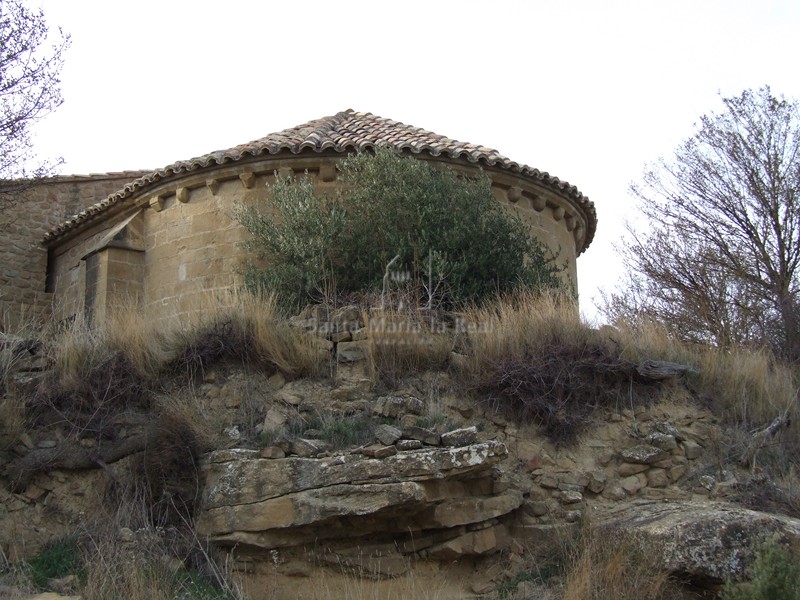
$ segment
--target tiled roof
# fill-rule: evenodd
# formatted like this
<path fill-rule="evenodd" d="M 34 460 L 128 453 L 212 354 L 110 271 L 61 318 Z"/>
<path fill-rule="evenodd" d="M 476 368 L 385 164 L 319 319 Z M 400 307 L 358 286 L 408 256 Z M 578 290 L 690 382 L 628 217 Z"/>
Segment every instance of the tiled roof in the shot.
<path fill-rule="evenodd" d="M 434 156 L 445 156 L 521 174 L 573 199 L 584 211 L 589 223 L 583 250 L 590 244 L 595 232 L 597 219 L 594 204 L 574 186 L 537 169 L 512 161 L 492 148 L 457 141 L 426 130 L 367 113 L 356 112 L 348 109 L 335 115 L 315 120 L 227 150 L 217 151 L 192 159 L 175 163 L 137 178 L 122 189 L 57 226 L 45 235 L 45 242 L 53 241 L 84 223 L 93 220 L 112 207 L 135 195 L 141 190 L 177 175 L 261 155 L 275 155 L 286 152 L 292 153 L 333 151 L 343 153 L 373 148 L 377 145 L 388 144 L 399 150 L 407 150 L 415 154 L 425 153 Z"/>

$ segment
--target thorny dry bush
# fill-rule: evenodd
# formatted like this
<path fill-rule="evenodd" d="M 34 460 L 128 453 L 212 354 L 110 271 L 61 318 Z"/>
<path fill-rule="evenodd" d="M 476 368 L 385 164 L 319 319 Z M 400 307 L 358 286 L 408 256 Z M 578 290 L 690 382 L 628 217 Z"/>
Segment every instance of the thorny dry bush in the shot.
<path fill-rule="evenodd" d="M 563 445 L 572 443 L 592 420 L 592 414 L 598 408 L 632 408 L 632 404 L 641 405 L 647 403 L 654 395 L 655 391 L 638 377 L 635 363 L 617 357 L 610 345 L 598 343 L 585 343 L 573 345 L 554 345 L 529 352 L 520 357 L 512 357 L 498 361 L 489 368 L 485 377 L 477 386 L 478 395 L 489 410 L 501 413 L 520 423 L 537 424 L 554 443 Z"/>

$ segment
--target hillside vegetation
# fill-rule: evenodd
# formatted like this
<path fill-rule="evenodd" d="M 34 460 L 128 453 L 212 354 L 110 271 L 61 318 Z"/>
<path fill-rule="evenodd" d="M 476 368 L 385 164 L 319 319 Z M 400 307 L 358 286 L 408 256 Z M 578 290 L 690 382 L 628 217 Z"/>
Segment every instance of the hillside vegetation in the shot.
<path fill-rule="evenodd" d="M 81 528 L 59 527 L 64 536 L 33 554 L 23 548 L 3 549 L 18 559 L 5 561 L 4 578 L 18 589 L 57 588 L 62 578 L 75 575 L 64 585 L 88 598 L 240 598 L 237 579 L 214 559 L 214 551 L 192 533 L 192 519 L 199 482 L 190 475 L 204 451 L 234 446 L 258 448 L 272 445 L 275 433 L 265 428 L 266 409 L 255 386 L 230 411 L 215 410 L 199 391 L 222 372 L 241 372 L 252 387 L 268 379 L 340 381 L 347 369 L 326 337 L 329 332 L 305 331 L 303 319 L 282 314 L 272 297 L 261 299 L 246 294 L 212 298 L 181 322 L 168 327 L 150 322 L 134 309 L 122 311 L 102 329 L 88 329 L 78 321 L 66 327 L 53 324 L 4 336 L 0 367 L 3 396 L 0 440 L 5 457 L 4 484 L 21 495 L 36 486 L 37 474 L 56 469 L 98 469 L 112 479 L 113 497 Z M 621 412 L 658 401 L 665 389 L 642 375 L 642 365 L 667 363 L 680 366 L 680 383 L 697 405 L 711 411 L 719 421 L 718 437 L 707 442 L 721 469 L 737 468 L 752 474 L 752 484 L 742 485 L 733 498 L 749 507 L 800 516 L 800 481 L 795 466 L 800 440 L 795 428 L 768 426 L 793 416 L 796 406 L 796 373 L 764 351 L 726 350 L 677 342 L 655 323 L 594 329 L 581 321 L 570 298 L 521 292 L 454 313 L 405 308 L 346 306 L 364 324 L 367 372 L 366 389 L 391 390 L 431 372 L 445 372 L 482 415 L 499 415 L 538 427 L 557 446 L 580 444 L 580 431 L 597 421 L 599 411 Z M 666 572 L 641 573 L 654 592 L 645 596 L 617 590 L 633 571 L 620 580 L 608 570 L 632 560 L 589 536 L 567 544 L 552 597 L 577 598 L 625 597 L 672 597 Z M 298 423 L 299 431 L 312 426 L 342 449 L 368 438 L 375 425 L 319 411 L 317 423 Z M 60 545 L 71 544 L 70 557 L 81 556 L 77 563 L 50 558 Z M 124 478 L 107 467 L 112 463 L 133 459 Z M 444 420 L 429 410 L 428 426 Z M 134 547 L 141 549 L 138 560 L 129 560 Z M 34 450 L 16 451 L 27 442 Z"/>

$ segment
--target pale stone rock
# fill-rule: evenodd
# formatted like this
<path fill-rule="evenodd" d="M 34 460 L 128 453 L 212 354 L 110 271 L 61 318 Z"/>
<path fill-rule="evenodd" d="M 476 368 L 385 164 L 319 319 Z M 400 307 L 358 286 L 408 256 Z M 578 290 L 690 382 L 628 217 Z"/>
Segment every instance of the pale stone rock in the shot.
<path fill-rule="evenodd" d="M 470 427 L 454 430 L 441 435 L 441 443 L 443 446 L 458 447 L 468 446 L 476 442 L 477 438 L 477 429 L 474 425 Z"/>
<path fill-rule="evenodd" d="M 678 441 L 683 441 L 685 438 L 676 427 L 671 424 L 667 422 L 656 422 L 654 425 L 655 430 L 660 433 L 668 435 L 674 437 Z"/>
<path fill-rule="evenodd" d="M 29 484 L 25 490 L 24 496 L 30 500 L 35 501 L 43 496 L 48 492 L 44 489 L 35 484 Z"/>
<path fill-rule="evenodd" d="M 622 477 L 626 477 L 640 473 L 648 470 L 649 466 L 645 464 L 626 463 L 622 463 L 617 469 L 618 476 Z"/>
<path fill-rule="evenodd" d="M 381 396 L 376 401 L 373 410 L 374 414 L 389 418 L 396 418 L 406 414 L 419 415 L 423 414 L 425 407 L 423 402 L 419 399 L 413 396 Z"/>
<path fill-rule="evenodd" d="M 608 484 L 604 489 L 602 493 L 602 497 L 610 500 L 619 501 L 626 499 L 626 492 L 618 483 L 610 486 Z"/>
<path fill-rule="evenodd" d="M 286 384 L 286 380 L 283 374 L 279 372 L 277 372 L 267 379 L 269 384 L 273 389 L 277 390 L 281 388 Z"/>
<path fill-rule="evenodd" d="M 418 417 L 415 415 L 410 414 L 406 414 L 401 417 L 399 421 L 400 426 L 404 429 L 408 427 L 412 427 L 416 426 L 417 421 Z"/>
<path fill-rule="evenodd" d="M 576 486 L 582 488 L 586 488 L 589 484 L 589 477 L 584 474 L 569 473 L 567 474 L 563 474 L 558 477 L 560 483 L 563 484 Z"/>
<path fill-rule="evenodd" d="M 278 428 L 284 425 L 287 420 L 286 414 L 282 411 L 272 406 L 266 413 L 263 423 L 264 430 L 270 430 Z"/>
<path fill-rule="evenodd" d="M 56 440 L 41 440 L 36 444 L 38 448 L 43 449 L 54 448 L 58 445 Z"/>
<path fill-rule="evenodd" d="M 390 445 L 386 446 L 381 444 L 376 444 L 362 449 L 362 454 L 366 456 L 378 459 L 383 459 L 397 454 L 398 450 L 395 446 Z"/>
<path fill-rule="evenodd" d="M 580 492 L 576 491 L 561 491 L 559 495 L 559 499 L 562 503 L 567 504 L 571 504 L 578 503 L 583 501 L 583 496 Z"/>
<path fill-rule="evenodd" d="M 300 457 L 308 458 L 317 456 L 323 453 L 327 450 L 327 446 L 324 441 L 316 439 L 296 438 L 291 444 L 291 452 Z"/>
<path fill-rule="evenodd" d="M 117 533 L 117 539 L 121 542 L 125 543 L 129 543 L 134 541 L 134 532 L 130 528 L 126 527 L 121 527 Z"/>
<path fill-rule="evenodd" d="M 644 484 L 637 475 L 633 475 L 620 480 L 620 486 L 626 494 L 631 495 L 635 495 L 644 485 Z"/>
<path fill-rule="evenodd" d="M 277 446 L 271 446 L 260 450 L 259 455 L 261 458 L 270 459 L 276 459 L 285 458 L 286 454 L 284 450 Z"/>
<path fill-rule="evenodd" d="M 340 331 L 342 332 L 337 332 L 329 334 L 328 339 L 334 343 L 347 342 L 352 341 L 352 334 L 348 331 Z"/>
<path fill-rule="evenodd" d="M 670 483 L 670 479 L 667 473 L 664 469 L 654 468 L 648 471 L 646 475 L 647 479 L 647 486 L 655 488 L 662 488 L 668 486 Z"/>
<path fill-rule="evenodd" d="M 423 448 L 423 443 L 418 440 L 408 440 L 400 439 L 395 444 L 398 450 L 405 451 L 415 450 Z"/>
<path fill-rule="evenodd" d="M 654 556 L 659 556 L 666 571 L 685 573 L 695 579 L 716 582 L 742 579 L 755 558 L 755 551 L 765 540 L 778 538 L 795 545 L 800 544 L 800 520 L 788 517 L 747 510 L 727 503 L 703 501 L 674 501 L 666 502 L 662 501 L 618 505 L 606 513 L 594 512 L 592 522 L 631 534 L 641 543 L 643 550 Z"/>
<path fill-rule="evenodd" d="M 413 426 L 406 426 L 402 428 L 402 437 L 406 439 L 419 440 L 424 444 L 430 446 L 439 446 L 441 442 L 441 436 L 435 432 L 424 428 Z"/>
<path fill-rule="evenodd" d="M 688 470 L 687 465 L 675 465 L 668 470 L 669 477 L 672 482 L 676 482 L 683 478 L 686 474 Z"/>
<path fill-rule="evenodd" d="M 627 462 L 632 463 L 644 464 L 648 465 L 668 457 L 669 453 L 661 449 L 651 445 L 639 445 L 623 450 L 621 453 L 622 458 Z"/>
<path fill-rule="evenodd" d="M 425 523 L 428 528 L 449 527 L 485 521 L 507 514 L 516 509 L 522 504 L 523 498 L 519 491 L 515 490 L 501 495 L 485 498 L 467 498 L 459 500 L 446 501 L 436 507 L 431 521 Z"/>
<path fill-rule="evenodd" d="M 542 501 L 526 501 L 524 504 L 523 510 L 528 513 L 532 515 L 537 517 L 546 515 L 549 511 L 547 503 Z"/>
<path fill-rule="evenodd" d="M 565 521 L 568 523 L 576 523 L 580 521 L 582 517 L 581 511 L 567 511 L 564 516 Z"/>
<path fill-rule="evenodd" d="M 702 453 L 702 447 L 694 441 L 690 440 L 684 440 L 682 444 L 686 458 L 690 460 L 694 460 L 700 457 Z"/>
<path fill-rule="evenodd" d="M 699 479 L 700 486 L 708 491 L 710 491 L 715 487 L 716 481 L 714 477 L 709 475 L 703 475 Z"/>
<path fill-rule="evenodd" d="M 511 538 L 503 525 L 495 526 L 467 533 L 438 546 L 431 548 L 428 552 L 428 556 L 440 560 L 453 560 L 466 555 L 470 556 L 486 554 L 502 550 L 510 543 Z"/>
<path fill-rule="evenodd" d="M 588 479 L 589 479 L 587 487 L 589 491 L 595 494 L 600 494 L 604 489 L 606 484 L 607 478 L 606 474 L 601 471 L 598 470 L 592 471 L 588 474 Z"/>
<path fill-rule="evenodd" d="M 646 437 L 648 443 L 660 449 L 670 451 L 677 448 L 677 441 L 675 436 L 659 432 L 655 432 Z"/>
<path fill-rule="evenodd" d="M 397 482 L 411 476 L 419 480 L 435 480 L 482 471 L 507 456 L 507 446 L 495 440 L 461 448 L 448 448 L 432 447 L 423 452 L 401 453 L 379 462 L 359 455 L 342 455 L 313 460 L 290 456 L 283 461 L 259 460 L 258 451 L 241 449 L 219 450 L 204 456 L 202 470 L 207 483 L 203 493 L 203 503 L 208 509 L 256 502 L 258 498 L 271 498 L 302 490 L 356 481 L 384 480 L 388 482 Z"/>
<path fill-rule="evenodd" d="M 515 510 L 522 502 L 522 494 L 518 489 L 490 496 L 492 479 L 487 476 L 487 468 L 507 455 L 507 449 L 498 441 L 457 448 L 430 448 L 411 453 L 398 453 L 379 461 L 356 453 L 317 459 L 290 457 L 278 461 L 261 459 L 256 451 L 238 449 L 215 452 L 204 458 L 202 468 L 206 483 L 197 524 L 198 533 L 221 543 L 239 543 L 266 548 L 312 543 L 318 539 L 363 536 L 373 532 L 406 534 L 410 525 L 440 532 L 438 539 L 431 539 L 432 546 L 463 535 L 464 525 L 484 523 Z M 479 554 L 493 550 L 498 544 L 489 542 L 481 534 L 461 541 L 467 554 Z M 414 534 L 414 543 L 425 536 Z M 381 447 L 396 452 L 396 446 Z"/>
<path fill-rule="evenodd" d="M 369 353 L 368 341 L 352 341 L 350 342 L 342 342 L 336 345 L 337 351 L 337 360 L 340 362 L 347 363 L 358 362 L 365 359 Z"/>
<path fill-rule="evenodd" d="M 553 477 L 549 476 L 541 476 L 537 481 L 538 485 L 544 488 L 551 489 L 558 489 L 558 480 Z"/>
<path fill-rule="evenodd" d="M 377 441 L 386 446 L 392 445 L 399 440 L 402 434 L 401 430 L 388 424 L 381 424 L 376 427 L 375 432 L 375 437 Z"/>

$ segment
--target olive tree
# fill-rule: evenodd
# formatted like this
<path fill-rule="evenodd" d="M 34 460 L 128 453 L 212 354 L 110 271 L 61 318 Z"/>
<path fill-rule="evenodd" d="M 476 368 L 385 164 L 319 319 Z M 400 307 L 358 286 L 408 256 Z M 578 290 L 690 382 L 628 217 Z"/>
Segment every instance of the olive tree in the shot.
<path fill-rule="evenodd" d="M 628 283 L 606 298 L 605 312 L 612 318 L 656 317 L 682 337 L 725 345 L 744 343 L 770 345 L 786 358 L 800 358 L 798 291 L 800 284 L 800 118 L 797 102 L 772 93 L 768 86 L 733 97 L 722 98 L 723 110 L 702 116 L 694 134 L 677 148 L 670 159 L 662 159 L 648 167 L 641 182 L 630 187 L 647 225 L 643 228 L 629 227 L 631 238 L 620 247 L 629 272 Z"/>
<path fill-rule="evenodd" d="M 389 264 L 394 275 L 401 274 L 419 303 L 431 306 L 435 299 L 449 306 L 481 299 L 522 286 L 536 289 L 561 287 L 558 270 L 540 243 L 531 237 L 529 228 L 494 199 L 489 178 L 484 173 L 470 179 L 420 159 L 405 157 L 384 146 L 375 151 L 352 155 L 340 162 L 340 191 L 331 197 L 316 192 L 310 178 L 284 179 L 272 184 L 270 204 L 237 208 L 236 217 L 253 235 L 247 245 L 262 261 L 245 267 L 245 282 L 251 290 L 277 290 L 290 305 L 297 306 L 315 297 L 380 291 L 385 284 Z"/>

